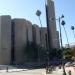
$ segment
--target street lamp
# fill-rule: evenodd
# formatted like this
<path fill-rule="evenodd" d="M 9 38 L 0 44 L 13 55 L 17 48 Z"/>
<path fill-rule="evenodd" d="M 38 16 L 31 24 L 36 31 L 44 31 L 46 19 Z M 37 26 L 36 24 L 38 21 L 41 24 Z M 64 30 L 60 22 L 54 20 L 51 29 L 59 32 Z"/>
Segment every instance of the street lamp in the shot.
<path fill-rule="evenodd" d="M 73 30 L 74 37 L 75 39 L 75 35 L 74 31 L 75 27 L 73 26 L 71 26 L 71 30 Z"/>
<path fill-rule="evenodd" d="M 69 43 L 67 33 L 65 27 L 65 22 L 66 21 L 62 20 L 61 25 L 63 26 L 65 33 L 67 41 L 68 47 L 69 49 Z"/>

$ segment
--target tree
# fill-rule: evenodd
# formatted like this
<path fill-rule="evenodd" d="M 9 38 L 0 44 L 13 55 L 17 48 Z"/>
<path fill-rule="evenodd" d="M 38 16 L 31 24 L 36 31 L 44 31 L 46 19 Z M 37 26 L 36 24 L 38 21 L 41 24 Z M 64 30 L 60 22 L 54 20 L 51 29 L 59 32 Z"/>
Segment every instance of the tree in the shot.
<path fill-rule="evenodd" d="M 25 51 L 24 51 L 26 55 L 28 60 L 26 61 L 37 61 L 38 55 L 38 45 L 37 44 L 32 42 L 28 42 L 25 48 Z"/>
<path fill-rule="evenodd" d="M 68 39 L 67 32 L 65 28 L 65 21 L 62 20 L 61 25 L 63 26 L 65 33 L 67 41 L 68 47 L 69 49 L 69 43 Z"/>
<path fill-rule="evenodd" d="M 64 58 L 65 56 L 65 59 L 70 60 L 72 58 L 73 54 L 72 50 L 69 48 L 64 48 L 63 55 Z"/>
<path fill-rule="evenodd" d="M 73 31 L 74 37 L 75 39 L 75 32 L 74 34 L 75 27 L 73 26 L 71 26 L 71 30 Z"/>
<path fill-rule="evenodd" d="M 50 51 L 49 56 L 50 59 L 61 59 L 62 57 L 62 51 L 61 50 L 53 49 L 54 50 Z"/>
<path fill-rule="evenodd" d="M 28 42 L 26 46 L 24 51 L 25 55 L 26 57 L 27 55 L 27 61 L 31 62 L 29 61 L 34 62 L 38 61 L 39 58 L 41 60 L 39 61 L 44 61 L 45 59 L 46 54 L 46 50 L 42 47 L 41 46 L 36 44 L 35 42 L 30 42 L 32 43 Z"/>

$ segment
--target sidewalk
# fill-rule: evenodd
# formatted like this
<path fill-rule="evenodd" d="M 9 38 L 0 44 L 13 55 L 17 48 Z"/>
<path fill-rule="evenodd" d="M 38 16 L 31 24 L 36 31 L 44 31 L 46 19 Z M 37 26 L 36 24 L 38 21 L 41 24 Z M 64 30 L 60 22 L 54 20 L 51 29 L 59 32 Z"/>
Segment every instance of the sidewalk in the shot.
<path fill-rule="evenodd" d="M 32 70 L 26 69 L 10 69 L 7 73 L 6 70 L 0 70 L 0 75 L 63 75 L 63 70 L 58 68 L 57 66 L 56 70 L 49 74 L 46 74 L 46 69 L 30 69 Z M 70 69 L 72 73 L 72 75 L 75 75 L 75 68 L 71 67 L 66 67 L 65 70 L 66 70 L 66 74 L 69 75 L 68 73 Z"/>
<path fill-rule="evenodd" d="M 0 75 L 46 75 L 46 73 L 45 69 L 35 69 L 31 70 L 27 70 L 25 71 L 21 70 L 15 71 L 16 70 L 12 71 L 14 70 L 10 71 L 10 70 L 7 72 L 1 72 Z"/>

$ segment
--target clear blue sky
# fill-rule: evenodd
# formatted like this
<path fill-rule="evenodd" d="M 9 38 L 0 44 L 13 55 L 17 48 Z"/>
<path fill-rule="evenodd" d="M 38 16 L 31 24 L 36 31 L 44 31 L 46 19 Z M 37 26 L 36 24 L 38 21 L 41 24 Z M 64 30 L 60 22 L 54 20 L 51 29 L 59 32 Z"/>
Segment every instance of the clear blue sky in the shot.
<path fill-rule="evenodd" d="M 0 0 L 0 15 L 11 15 L 12 18 L 24 18 L 28 20 L 30 20 L 34 25 L 34 23 L 39 25 L 40 27 L 39 21 L 36 15 L 35 14 L 37 9 L 41 10 L 42 13 L 41 18 L 43 26 L 46 26 L 45 13 L 45 8 L 44 10 L 45 6 L 45 0 Z M 62 13 L 63 13 L 65 17 L 66 25 L 65 25 L 67 32 L 70 44 L 71 42 L 75 42 L 75 40 L 71 29 L 71 25 L 74 25 L 75 27 L 75 20 L 74 22 L 75 18 L 75 0 L 54 0 L 55 4 L 56 17 L 59 18 L 57 17 L 62 15 Z M 62 33 L 63 40 L 63 44 L 64 44 L 68 43 L 66 41 L 66 39 L 63 28 L 62 27 L 62 31 L 63 35 Z M 57 28 L 59 31 L 58 23 L 57 21 Z"/>

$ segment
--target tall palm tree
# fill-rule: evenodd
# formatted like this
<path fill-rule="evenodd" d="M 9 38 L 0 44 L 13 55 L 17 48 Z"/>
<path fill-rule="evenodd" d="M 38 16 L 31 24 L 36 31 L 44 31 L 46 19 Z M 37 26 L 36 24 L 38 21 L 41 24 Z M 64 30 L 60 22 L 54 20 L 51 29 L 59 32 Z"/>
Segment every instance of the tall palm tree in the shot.
<path fill-rule="evenodd" d="M 75 35 L 74 31 L 75 27 L 73 26 L 71 26 L 71 30 L 73 30 L 74 37 L 75 39 Z"/>
<path fill-rule="evenodd" d="M 38 16 L 41 27 L 42 29 L 42 23 L 40 18 L 41 12 L 42 11 L 38 10 L 36 12 L 37 17 Z M 40 46 L 42 46 L 42 30 L 40 28 Z M 38 50 L 38 60 L 40 63 L 40 52 L 39 51 L 40 47 Z"/>
<path fill-rule="evenodd" d="M 42 29 L 42 23 L 40 18 L 41 12 L 42 11 L 38 10 L 36 12 L 37 17 L 38 16 L 41 27 Z M 42 30 L 40 30 L 40 37 L 41 47 L 42 45 Z"/>
<path fill-rule="evenodd" d="M 41 12 L 42 11 L 38 10 L 37 9 L 36 14 L 39 18 L 40 24 L 42 28 L 41 18 L 40 20 L 40 18 Z"/>
<path fill-rule="evenodd" d="M 65 28 L 65 21 L 63 19 L 61 23 L 64 29 L 67 41 L 68 46 L 69 48 L 69 43 L 68 39 L 67 32 Z"/>

